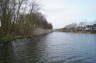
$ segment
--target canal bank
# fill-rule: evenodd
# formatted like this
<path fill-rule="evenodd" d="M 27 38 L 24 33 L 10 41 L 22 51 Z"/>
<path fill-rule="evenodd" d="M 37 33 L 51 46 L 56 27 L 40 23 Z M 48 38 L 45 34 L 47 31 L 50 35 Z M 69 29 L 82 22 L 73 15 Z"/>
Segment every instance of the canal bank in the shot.
<path fill-rule="evenodd" d="M 51 32 L 52 31 L 48 29 L 36 28 L 32 33 L 28 35 L 24 34 L 7 34 L 6 36 L 0 37 L 0 44 L 4 44 L 16 39 L 23 38 L 27 37 L 25 38 L 30 37 L 37 36 L 47 34 Z"/>
<path fill-rule="evenodd" d="M 24 38 L 24 36 L 22 35 L 14 35 L 10 34 L 9 36 L 9 34 L 0 38 L 0 44 L 4 44 L 16 39 L 20 38 Z"/>

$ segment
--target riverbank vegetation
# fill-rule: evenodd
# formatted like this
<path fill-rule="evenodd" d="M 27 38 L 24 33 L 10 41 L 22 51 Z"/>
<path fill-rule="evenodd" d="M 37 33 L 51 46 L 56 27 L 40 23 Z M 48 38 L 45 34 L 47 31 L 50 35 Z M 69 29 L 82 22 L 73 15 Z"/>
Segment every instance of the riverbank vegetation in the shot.
<path fill-rule="evenodd" d="M 0 0 L 0 24 L 1 22 L 0 27 L 0 42 L 5 42 L 18 38 L 25 36 L 30 36 L 32 35 L 34 30 L 37 28 L 48 29 L 52 29 L 52 24 L 48 23 L 44 15 L 39 11 L 40 9 L 40 7 L 38 1 L 34 0 Z"/>
<path fill-rule="evenodd" d="M 22 35 L 5 35 L 7 36 L 2 36 L 4 37 L 0 38 L 0 43 L 7 43 L 11 41 L 12 40 L 16 40 L 14 39 L 25 37 Z"/>
<path fill-rule="evenodd" d="M 80 33 L 96 33 L 96 22 L 95 22 L 92 24 L 88 24 L 84 22 L 80 22 L 79 24 L 75 23 L 70 24 L 61 29 L 60 28 L 59 31 L 63 32 L 67 32 Z M 58 31 L 58 30 L 57 30 L 57 31 Z"/>

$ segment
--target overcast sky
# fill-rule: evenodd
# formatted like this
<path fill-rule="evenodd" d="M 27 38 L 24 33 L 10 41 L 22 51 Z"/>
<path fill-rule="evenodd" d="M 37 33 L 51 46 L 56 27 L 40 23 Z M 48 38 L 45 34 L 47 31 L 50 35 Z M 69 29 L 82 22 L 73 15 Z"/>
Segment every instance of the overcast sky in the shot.
<path fill-rule="evenodd" d="M 86 21 L 90 22 L 96 19 L 96 0 L 41 0 L 41 9 L 42 7 L 41 11 L 46 17 L 48 21 L 48 22 L 52 23 L 54 28 L 61 28 L 68 24 L 76 22 L 77 23 L 82 21 Z"/>

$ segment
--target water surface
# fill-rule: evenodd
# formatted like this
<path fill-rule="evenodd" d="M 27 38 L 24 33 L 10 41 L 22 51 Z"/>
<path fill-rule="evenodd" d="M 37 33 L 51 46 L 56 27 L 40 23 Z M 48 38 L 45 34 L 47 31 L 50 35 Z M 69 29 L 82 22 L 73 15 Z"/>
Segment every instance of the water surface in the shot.
<path fill-rule="evenodd" d="M 18 39 L 11 42 L 13 43 L 9 44 L 8 44 L 3 47 L 0 46 L 0 63 L 96 63 L 96 34 L 83 34 L 67 33 L 59 32 L 55 32 L 53 33 L 52 33 L 45 35 L 35 37 L 31 38 L 28 38 Z"/>

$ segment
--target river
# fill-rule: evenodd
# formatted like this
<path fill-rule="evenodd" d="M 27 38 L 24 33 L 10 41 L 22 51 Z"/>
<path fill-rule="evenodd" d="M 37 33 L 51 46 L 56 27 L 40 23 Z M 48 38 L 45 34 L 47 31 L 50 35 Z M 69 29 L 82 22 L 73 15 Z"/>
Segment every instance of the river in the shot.
<path fill-rule="evenodd" d="M 96 34 L 80 34 L 72 33 L 56 32 L 52 32 L 54 33 L 50 33 L 45 35 L 32 37 L 33 38 L 28 38 L 18 39 L 13 41 L 9 44 L 6 45 L 2 47 L 1 45 L 0 48 L 0 63 L 96 63 Z"/>

